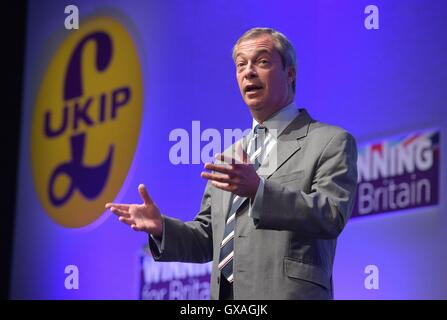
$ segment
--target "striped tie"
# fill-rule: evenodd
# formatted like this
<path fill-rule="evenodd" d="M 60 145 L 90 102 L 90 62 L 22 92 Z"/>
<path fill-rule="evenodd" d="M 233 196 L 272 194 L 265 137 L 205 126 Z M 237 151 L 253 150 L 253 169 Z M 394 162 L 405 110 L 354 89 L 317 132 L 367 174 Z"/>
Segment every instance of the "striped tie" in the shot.
<path fill-rule="evenodd" d="M 234 245 L 234 239 L 235 219 L 237 211 L 247 198 L 232 194 L 232 203 L 229 210 L 226 222 L 223 239 L 220 248 L 220 257 L 218 267 L 227 280 L 231 283 L 233 283 L 233 267 Z M 249 152 L 250 156 L 250 162 L 254 164 L 255 169 L 258 169 L 263 159 L 263 149 L 265 141 L 266 129 L 258 124 L 254 130 L 255 134 L 254 141 L 251 145 L 254 145 L 254 153 Z"/>

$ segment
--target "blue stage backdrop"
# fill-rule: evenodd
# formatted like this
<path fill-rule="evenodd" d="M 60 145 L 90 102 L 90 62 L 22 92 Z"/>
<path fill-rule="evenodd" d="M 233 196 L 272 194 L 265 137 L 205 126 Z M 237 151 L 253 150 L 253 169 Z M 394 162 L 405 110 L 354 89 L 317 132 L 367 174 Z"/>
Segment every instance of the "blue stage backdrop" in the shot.
<path fill-rule="evenodd" d="M 163 213 L 186 221 L 192 219 L 198 210 L 205 182 L 200 176 L 203 166 L 213 152 L 231 143 L 231 136 L 251 127 L 251 117 L 239 94 L 231 53 L 233 44 L 244 31 L 255 26 L 272 27 L 281 31 L 294 43 L 298 56 L 297 105 L 306 108 L 314 118 L 343 127 L 354 135 L 359 145 L 362 189 L 355 213 L 339 239 L 334 271 L 335 299 L 447 299 L 447 214 L 446 203 L 447 55 L 447 2 L 440 0 L 385 1 L 373 0 L 329 1 L 268 1 L 264 0 L 166 1 L 72 1 L 79 14 L 79 29 L 66 29 L 75 22 L 75 10 L 59 0 L 49 1 L 29 1 L 27 26 L 24 93 L 11 298 L 32 299 L 204 299 L 208 297 L 209 265 L 154 264 L 146 252 L 147 235 L 133 231 L 104 209 L 104 203 L 114 201 L 128 203 L 141 202 L 136 187 L 143 182 Z"/>

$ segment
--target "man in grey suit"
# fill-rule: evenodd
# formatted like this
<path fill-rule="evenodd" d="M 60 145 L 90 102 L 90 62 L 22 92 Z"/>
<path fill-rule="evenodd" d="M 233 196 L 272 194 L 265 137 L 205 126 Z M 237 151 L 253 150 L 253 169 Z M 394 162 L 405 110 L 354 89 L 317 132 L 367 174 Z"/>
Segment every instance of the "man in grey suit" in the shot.
<path fill-rule="evenodd" d="M 357 174 L 356 164 L 357 154 L 355 139 L 345 130 L 313 120 L 305 109 L 297 109 L 294 103 L 296 71 L 295 52 L 287 38 L 277 31 L 267 28 L 255 28 L 246 32 L 237 42 L 233 50 L 237 79 L 242 97 L 252 113 L 254 130 L 226 152 L 217 156 L 217 162 L 206 164 L 202 177 L 209 180 L 202 199 L 200 211 L 193 221 L 185 222 L 162 215 L 142 184 L 138 187 L 144 203 L 140 205 L 106 204 L 122 221 L 136 230 L 150 233 L 149 242 L 155 261 L 213 262 L 211 281 L 211 299 L 333 299 L 332 274 L 337 238 L 350 217 L 356 192 Z M 230 152 L 236 148 L 236 156 Z"/>

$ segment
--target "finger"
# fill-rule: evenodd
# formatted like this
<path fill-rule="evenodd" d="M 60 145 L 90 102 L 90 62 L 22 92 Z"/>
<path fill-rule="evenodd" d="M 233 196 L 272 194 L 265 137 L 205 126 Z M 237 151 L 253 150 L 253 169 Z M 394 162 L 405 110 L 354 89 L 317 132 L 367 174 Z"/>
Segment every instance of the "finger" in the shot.
<path fill-rule="evenodd" d="M 243 163 L 249 163 L 249 157 L 245 150 L 244 149 L 241 141 L 237 141 L 239 142 L 236 142 L 236 147 L 235 145 L 236 151 L 236 156 L 239 161 Z"/>
<path fill-rule="evenodd" d="M 242 162 L 240 161 L 234 157 L 228 155 L 223 153 L 217 153 L 215 156 L 216 159 L 223 162 L 225 164 L 226 164 L 232 165 L 237 164 Z"/>
<path fill-rule="evenodd" d="M 232 192 L 234 189 L 231 185 L 227 183 L 223 183 L 214 181 L 211 181 L 212 185 L 219 189 L 226 191 Z"/>
<path fill-rule="evenodd" d="M 229 175 L 227 174 L 218 174 L 206 172 L 202 172 L 201 174 L 202 178 L 206 178 L 204 179 L 220 182 L 227 183 L 231 183 L 231 179 Z"/>
<path fill-rule="evenodd" d="M 146 189 L 144 185 L 142 184 L 141 183 L 138 187 L 139 192 L 141 196 L 141 197 L 146 205 L 152 204 L 153 202 Z"/>
<path fill-rule="evenodd" d="M 130 214 L 126 211 L 113 207 L 111 207 L 110 210 L 117 215 L 121 217 L 124 217 L 129 218 L 130 216 Z"/>
<path fill-rule="evenodd" d="M 130 204 L 125 204 L 111 203 L 107 203 L 105 206 L 105 208 L 110 209 L 112 207 L 113 207 L 123 210 L 128 211 L 130 207 Z"/>
<path fill-rule="evenodd" d="M 141 227 L 139 227 L 134 224 L 132 224 L 131 227 L 134 231 L 142 231 L 145 230 Z"/>
<path fill-rule="evenodd" d="M 234 167 L 231 165 L 219 165 L 210 163 L 206 163 L 205 165 L 205 169 L 231 175 L 232 174 L 234 173 Z"/>
<path fill-rule="evenodd" d="M 120 217 L 119 216 L 119 221 L 120 221 L 126 224 L 131 226 L 132 225 L 134 224 L 134 220 L 130 218 Z"/>

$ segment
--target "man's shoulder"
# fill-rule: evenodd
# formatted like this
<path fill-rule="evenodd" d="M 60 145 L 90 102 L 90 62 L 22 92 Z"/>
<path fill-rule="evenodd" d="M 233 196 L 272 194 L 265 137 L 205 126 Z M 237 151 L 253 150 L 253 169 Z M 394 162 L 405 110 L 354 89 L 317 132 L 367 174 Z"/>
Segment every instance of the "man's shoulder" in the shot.
<path fill-rule="evenodd" d="M 308 138 L 312 139 L 316 139 L 322 141 L 329 141 L 337 137 L 344 139 L 355 140 L 351 133 L 350 133 L 345 129 L 341 127 L 314 120 L 310 123 L 308 134 Z"/>

